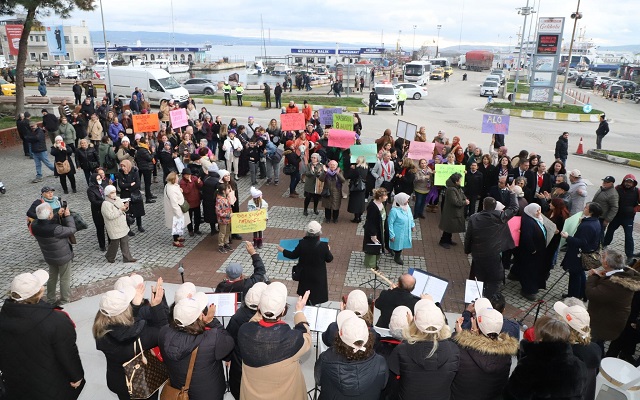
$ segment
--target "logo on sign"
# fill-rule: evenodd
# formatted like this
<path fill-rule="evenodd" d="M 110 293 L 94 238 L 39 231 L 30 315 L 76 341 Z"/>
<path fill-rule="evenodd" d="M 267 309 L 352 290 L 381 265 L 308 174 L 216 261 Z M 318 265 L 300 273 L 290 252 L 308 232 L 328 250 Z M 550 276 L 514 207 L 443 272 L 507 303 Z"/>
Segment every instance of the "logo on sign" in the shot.
<path fill-rule="evenodd" d="M 538 33 L 562 33 L 563 28 L 564 18 L 539 18 Z"/>
<path fill-rule="evenodd" d="M 583 112 L 588 114 L 589 113 L 592 111 L 592 106 L 589 104 L 585 104 L 583 107 Z"/>

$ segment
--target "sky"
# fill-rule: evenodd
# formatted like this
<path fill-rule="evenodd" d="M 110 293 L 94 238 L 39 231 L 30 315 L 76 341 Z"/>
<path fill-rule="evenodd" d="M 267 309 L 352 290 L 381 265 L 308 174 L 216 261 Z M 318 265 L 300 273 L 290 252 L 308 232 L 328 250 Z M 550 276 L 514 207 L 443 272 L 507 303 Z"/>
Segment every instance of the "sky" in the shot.
<path fill-rule="evenodd" d="M 106 29 L 112 31 L 150 31 L 171 32 L 171 1 L 173 5 L 175 32 L 182 33 L 226 35 L 240 37 L 260 37 L 260 14 L 263 18 L 265 31 L 270 30 L 271 38 L 369 44 L 383 44 L 388 48 L 395 47 L 398 40 L 405 50 L 424 45 L 432 46 L 437 41 L 441 48 L 462 45 L 514 46 L 525 18 L 517 13 L 517 8 L 527 6 L 527 0 L 446 0 L 438 1 L 412 0 L 391 1 L 385 0 L 337 0 L 280 2 L 251 0 L 212 2 L 200 0 L 102 0 Z M 578 23 L 577 36 L 583 31 L 585 39 L 591 39 L 601 47 L 636 44 L 640 41 L 640 25 L 637 20 L 640 3 L 636 0 L 610 0 L 605 3 L 592 0 L 582 0 L 580 6 L 583 17 Z M 538 12 L 533 17 L 566 17 L 564 39 L 570 40 L 573 22 L 569 15 L 575 11 L 578 0 L 529 0 L 529 6 Z M 62 23 L 79 26 L 84 19 L 91 30 L 101 30 L 100 10 L 90 12 L 74 12 L 70 20 Z M 59 18 L 43 18 L 45 24 L 61 23 Z M 531 15 L 524 32 L 528 37 Z M 532 40 L 536 24 L 531 29 Z M 437 25 L 441 26 L 438 39 Z"/>

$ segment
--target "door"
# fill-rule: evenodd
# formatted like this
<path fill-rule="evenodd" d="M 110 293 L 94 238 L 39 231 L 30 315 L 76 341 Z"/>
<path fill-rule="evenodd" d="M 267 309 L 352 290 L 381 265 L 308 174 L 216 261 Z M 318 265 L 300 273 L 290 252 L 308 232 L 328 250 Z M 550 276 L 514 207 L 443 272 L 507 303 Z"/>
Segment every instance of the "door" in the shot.
<path fill-rule="evenodd" d="M 164 90 L 160 84 L 154 79 L 149 79 L 149 88 L 148 92 L 145 92 L 145 96 L 149 101 L 157 104 L 164 96 Z"/>

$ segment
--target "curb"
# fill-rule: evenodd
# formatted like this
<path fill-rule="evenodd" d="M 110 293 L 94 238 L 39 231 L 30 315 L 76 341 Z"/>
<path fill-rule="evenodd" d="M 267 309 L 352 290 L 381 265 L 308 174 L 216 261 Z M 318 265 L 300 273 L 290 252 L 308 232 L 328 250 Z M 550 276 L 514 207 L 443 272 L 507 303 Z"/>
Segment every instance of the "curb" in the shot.
<path fill-rule="evenodd" d="M 525 110 L 505 109 L 485 107 L 485 111 L 494 112 L 494 113 L 524 118 L 550 120 L 576 122 L 584 122 L 595 123 L 599 122 L 599 115 L 595 114 L 579 114 L 571 113 L 551 112 L 543 111 Z"/>
<path fill-rule="evenodd" d="M 367 108 L 361 107 L 330 106 L 328 105 L 312 105 L 313 110 L 317 110 L 327 108 L 342 108 L 343 111 L 346 111 L 362 113 L 367 111 Z M 195 103 L 200 104 L 223 105 L 225 101 L 217 99 L 209 99 L 195 98 Z M 266 108 L 266 102 L 250 101 L 243 101 L 243 107 L 259 107 Z M 232 107 L 237 107 L 236 105 Z"/>
<path fill-rule="evenodd" d="M 627 158 L 609 155 L 596 150 L 589 150 L 586 152 L 586 156 L 596 159 L 613 163 L 621 165 L 626 165 L 638 168 L 640 168 L 640 161 L 627 159 Z"/>

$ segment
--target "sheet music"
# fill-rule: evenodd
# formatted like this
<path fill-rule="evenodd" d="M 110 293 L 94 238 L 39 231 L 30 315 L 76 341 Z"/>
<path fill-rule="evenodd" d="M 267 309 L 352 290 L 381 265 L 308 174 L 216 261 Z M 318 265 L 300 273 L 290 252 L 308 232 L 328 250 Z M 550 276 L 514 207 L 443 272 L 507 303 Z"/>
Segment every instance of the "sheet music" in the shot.
<path fill-rule="evenodd" d="M 480 281 L 471 280 L 467 279 L 465 286 L 465 298 L 464 303 L 470 303 L 474 301 L 478 298 L 482 297 L 483 287 L 484 283 Z"/>
<path fill-rule="evenodd" d="M 319 307 L 318 309 L 316 322 L 315 326 L 317 331 L 324 332 L 326 331 L 328 327 L 331 323 L 336 322 L 338 313 L 339 310 L 335 309 Z"/>
<path fill-rule="evenodd" d="M 427 284 L 429 277 L 424 271 L 416 270 L 415 269 L 411 275 L 415 278 L 416 282 L 414 289 L 411 293 L 415 296 L 420 297 L 420 295 L 424 293 L 424 290 Z"/>
<path fill-rule="evenodd" d="M 305 306 L 303 310 L 303 313 L 305 316 L 309 325 L 310 330 L 314 331 L 318 330 L 316 328 L 316 324 L 318 313 L 318 307 L 312 306 Z"/>
<path fill-rule="evenodd" d="M 232 316 L 236 313 L 237 309 L 237 293 L 207 293 L 208 301 L 208 305 L 215 304 L 216 308 L 215 317 L 228 317 Z"/>
<path fill-rule="evenodd" d="M 432 275 L 430 275 L 427 280 L 427 284 L 424 289 L 423 293 L 430 294 L 433 298 L 434 302 L 441 302 L 447 289 L 448 283 L 447 281 L 440 279 Z"/>

